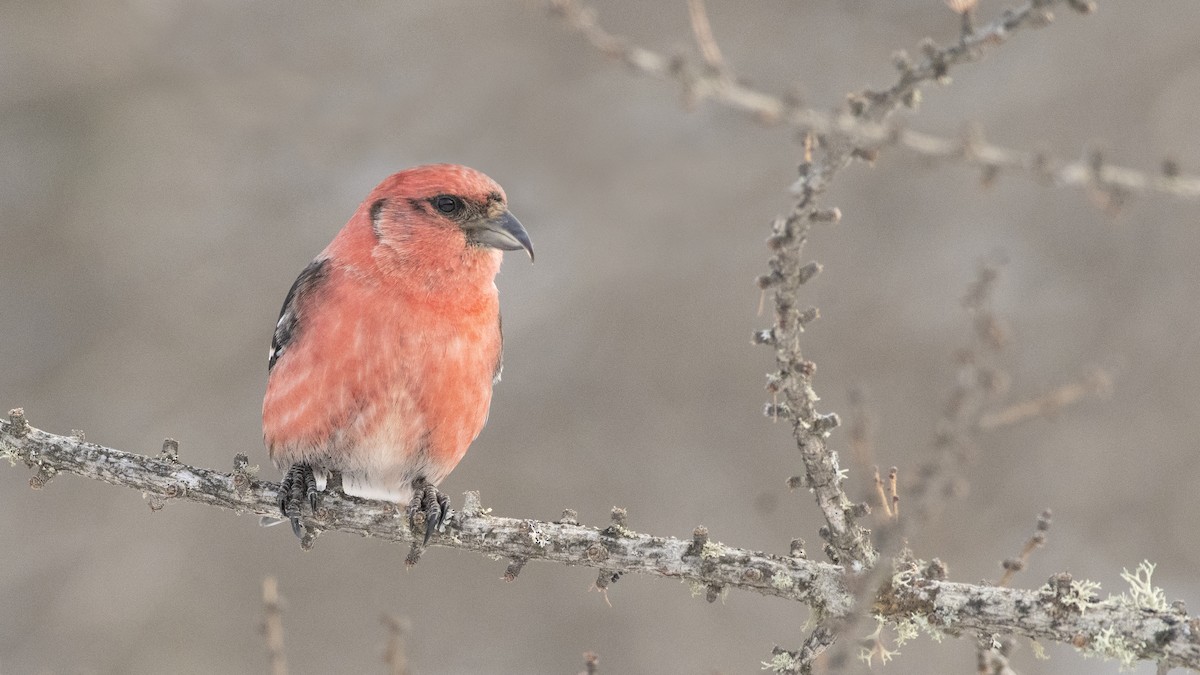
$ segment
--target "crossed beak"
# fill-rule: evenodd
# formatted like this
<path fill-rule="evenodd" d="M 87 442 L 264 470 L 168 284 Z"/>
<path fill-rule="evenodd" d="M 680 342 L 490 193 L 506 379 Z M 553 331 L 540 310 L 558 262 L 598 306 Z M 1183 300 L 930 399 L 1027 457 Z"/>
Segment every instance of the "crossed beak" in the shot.
<path fill-rule="evenodd" d="M 467 233 L 469 240 L 480 245 L 507 251 L 522 249 L 526 250 L 532 262 L 534 258 L 533 247 L 528 234 L 520 222 L 512 215 L 507 210 L 496 216 L 485 220 L 481 220 L 470 226 Z"/>

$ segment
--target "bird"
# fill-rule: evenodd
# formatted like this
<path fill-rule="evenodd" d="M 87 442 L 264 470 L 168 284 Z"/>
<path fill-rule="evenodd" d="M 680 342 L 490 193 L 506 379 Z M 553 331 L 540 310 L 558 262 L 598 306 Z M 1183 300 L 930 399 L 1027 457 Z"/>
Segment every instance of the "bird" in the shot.
<path fill-rule="evenodd" d="M 407 504 L 408 524 L 415 532 L 423 517 L 425 546 L 435 530 L 443 533 L 450 501 L 436 486 L 456 467 L 487 422 L 494 385 L 501 379 L 503 338 L 496 279 L 504 251 L 524 250 L 532 263 L 535 254 L 527 231 L 508 209 L 506 193 L 494 180 L 477 170 L 451 163 L 412 167 L 389 176 L 371 191 L 330 244 L 303 269 L 286 295 L 272 338 L 262 413 L 264 442 L 273 462 L 283 473 L 278 507 L 298 538 L 303 536 L 303 506 L 315 513 L 332 476 L 340 474 L 342 490 L 350 496 Z"/>

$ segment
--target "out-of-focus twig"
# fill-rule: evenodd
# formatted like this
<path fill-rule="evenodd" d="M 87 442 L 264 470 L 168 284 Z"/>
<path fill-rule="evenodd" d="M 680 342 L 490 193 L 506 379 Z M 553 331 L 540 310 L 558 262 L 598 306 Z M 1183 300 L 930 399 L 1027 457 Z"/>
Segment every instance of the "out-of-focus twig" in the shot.
<path fill-rule="evenodd" d="M 891 520 L 899 517 L 898 471 L 898 467 L 892 467 L 889 472 L 886 484 L 880 473 L 877 465 L 874 469 L 874 478 L 876 497 L 880 504 L 880 509 L 885 519 Z"/>
<path fill-rule="evenodd" d="M 956 355 L 958 373 L 942 418 L 937 423 L 934 441 L 934 454 L 912 472 L 915 478 L 906 488 L 906 498 L 911 505 L 902 519 L 898 514 L 898 468 L 891 469 L 886 485 L 876 470 L 877 497 L 896 506 L 895 515 L 874 530 L 875 542 L 884 556 L 890 558 L 898 554 L 912 532 L 925 525 L 946 501 L 952 488 L 962 480 L 962 470 L 973 453 L 977 419 L 984 402 L 1004 388 L 1005 376 L 985 363 L 984 357 L 987 353 L 999 351 L 1008 339 L 1000 317 L 992 309 L 991 300 L 1000 276 L 1001 260 L 984 260 L 964 293 L 962 304 L 971 322 L 972 343 Z M 864 599 L 884 582 L 890 570 L 880 564 L 861 580 L 854 580 L 850 587 L 856 598 L 856 611 L 840 619 L 839 631 L 853 630 L 867 612 L 876 611 Z M 851 657 L 852 643 L 842 642 L 832 652 L 829 658 L 835 669 L 841 668 Z M 879 641 L 881 626 L 877 626 L 874 643 L 869 652 L 884 658 L 887 652 Z"/>
<path fill-rule="evenodd" d="M 694 37 L 706 66 L 717 76 L 729 80 L 733 78 L 721 53 L 718 45 L 713 35 L 705 5 L 704 0 L 688 0 L 689 15 Z"/>
<path fill-rule="evenodd" d="M 268 651 L 270 666 L 270 672 L 274 675 L 287 675 L 288 671 L 284 649 L 284 633 L 281 604 L 276 577 L 269 576 L 263 579 L 262 588 L 262 600 L 265 614 L 263 626 L 263 631 Z"/>
<path fill-rule="evenodd" d="M 849 409 L 848 439 L 847 440 L 857 471 L 865 473 L 875 464 L 875 457 L 873 429 L 873 421 L 868 411 L 864 393 L 859 389 L 855 388 L 848 392 L 847 401 Z"/>
<path fill-rule="evenodd" d="M 580 673 L 580 675 L 598 675 L 599 671 L 599 654 L 590 651 L 583 654 L 585 670 Z"/>
<path fill-rule="evenodd" d="M 934 453 L 913 472 L 915 480 L 904 489 L 910 505 L 900 529 L 887 533 L 901 539 L 916 527 L 924 525 L 951 495 L 961 491 L 963 469 L 975 455 L 979 421 L 984 405 L 1006 391 L 1009 385 L 1008 376 L 988 361 L 1008 343 L 1008 333 L 1003 321 L 990 305 L 1002 266 L 1002 261 L 986 260 L 980 264 L 976 279 L 969 286 L 961 302 L 969 315 L 973 329 L 971 343 L 955 353 L 957 373 L 941 419 L 937 424 L 934 436 Z"/>
<path fill-rule="evenodd" d="M 406 618 L 385 614 L 381 619 L 388 633 L 384 656 L 384 660 L 387 665 L 390 675 L 411 675 L 407 657 L 406 640 L 411 628 L 410 621 Z"/>
<path fill-rule="evenodd" d="M 1044 395 L 1010 405 L 1000 410 L 982 415 L 978 421 L 978 428 L 983 431 L 990 431 L 1000 428 L 1010 426 L 1038 417 L 1049 417 L 1058 414 L 1065 408 L 1089 397 L 1104 397 L 1110 395 L 1113 389 L 1113 379 L 1107 371 L 1097 368 L 1087 374 L 1082 380 L 1065 384 Z"/>
<path fill-rule="evenodd" d="M 977 654 L 976 669 L 977 675 L 1016 675 L 1016 671 L 1012 669 L 1009 659 L 1014 643 L 1010 636 L 994 635 L 981 635 L 977 636 Z"/>
<path fill-rule="evenodd" d="M 944 81 L 951 66 L 977 59 L 985 48 L 1004 42 L 1014 30 L 1043 23 L 1054 6 L 1066 4 L 1082 11 L 1086 6 L 1074 0 L 1037 0 L 1005 12 L 1001 17 L 963 37 L 959 42 L 942 48 L 927 42 L 922 45 L 923 60 L 915 65 L 905 55 L 895 59 L 902 76 L 895 86 L 883 91 L 866 91 L 851 97 L 849 110 L 833 114 L 802 106 L 719 74 L 696 73 L 681 59 L 648 49 L 606 31 L 597 21 L 595 12 L 577 0 L 549 0 L 551 9 L 602 53 L 649 77 L 679 82 L 688 101 L 712 100 L 749 114 L 766 125 L 784 124 L 827 137 L 836 137 L 860 150 L 857 156 L 868 159 L 885 146 L 897 146 L 924 158 L 955 161 L 978 168 L 987 183 L 1004 173 L 1027 174 L 1047 184 L 1085 189 L 1104 197 L 1102 203 L 1112 207 L 1131 195 L 1159 195 L 1185 199 L 1200 199 L 1200 175 L 1182 173 L 1176 164 L 1167 160 L 1158 174 L 1112 164 L 1098 151 L 1086 151 L 1079 160 L 1060 160 L 1043 152 L 1012 149 L 988 142 L 977 127 L 970 133 L 953 138 L 882 123 L 883 117 L 875 111 L 919 103 L 919 85 L 932 81 Z"/>

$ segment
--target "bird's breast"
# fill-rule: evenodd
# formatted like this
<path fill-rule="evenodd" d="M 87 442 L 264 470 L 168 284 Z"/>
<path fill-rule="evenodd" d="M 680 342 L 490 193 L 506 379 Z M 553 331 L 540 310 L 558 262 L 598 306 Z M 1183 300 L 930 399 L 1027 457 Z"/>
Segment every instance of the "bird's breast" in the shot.
<path fill-rule="evenodd" d="M 336 470 L 359 473 L 386 484 L 423 476 L 435 483 L 451 471 L 485 424 L 491 399 L 493 374 L 500 357 L 501 344 L 498 302 L 493 284 L 471 295 L 441 296 L 414 294 L 383 284 L 357 285 L 351 275 L 330 284 L 322 300 L 326 311 L 306 313 L 293 344 L 273 369 L 264 403 L 264 436 L 278 465 L 307 461 Z"/>
<path fill-rule="evenodd" d="M 438 475 L 448 473 L 459 461 L 485 424 L 491 400 L 493 375 L 500 357 L 501 343 L 498 305 L 493 294 L 489 303 L 487 296 L 455 305 L 408 300 L 394 303 L 390 311 L 378 311 L 374 315 L 377 326 L 368 332 L 380 340 L 374 347 L 382 355 L 375 366 L 387 375 L 376 380 L 384 390 L 367 395 L 365 400 L 385 402 L 385 408 L 374 415 L 375 423 L 363 429 L 364 436 L 375 437 L 381 445 L 404 449 L 403 454 L 422 453 Z M 373 438 L 367 444 L 376 445 Z"/>

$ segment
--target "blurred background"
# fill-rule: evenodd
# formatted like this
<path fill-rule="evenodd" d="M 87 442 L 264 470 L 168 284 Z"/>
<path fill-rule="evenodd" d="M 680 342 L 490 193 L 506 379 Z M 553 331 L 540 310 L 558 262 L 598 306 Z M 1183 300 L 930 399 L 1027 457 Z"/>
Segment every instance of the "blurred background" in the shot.
<path fill-rule="evenodd" d="M 485 432 L 443 487 L 457 501 L 471 488 L 500 515 L 552 519 L 571 506 L 585 523 L 604 524 L 613 505 L 626 507 L 634 530 L 685 537 L 700 523 L 727 544 L 781 553 L 799 536 L 817 558 L 819 514 L 807 492 L 788 493 L 784 479 L 801 468 L 788 430 L 761 417 L 771 354 L 748 339 L 770 319 L 756 315 L 769 221 L 786 208 L 800 153 L 791 130 L 766 128 L 711 103 L 685 110 L 673 85 L 642 78 L 601 57 L 536 3 L 125 1 L 0 2 L 0 407 L 24 406 L 34 426 L 127 450 L 155 454 L 165 436 L 180 439 L 182 461 L 225 470 L 244 451 L 273 479 L 258 426 L 270 335 L 287 287 L 381 178 L 406 166 L 443 160 L 479 167 L 501 183 L 538 248 L 537 265 L 510 255 L 500 277 L 507 364 Z M 972 335 L 960 300 L 982 257 L 1004 254 L 1010 261 L 994 299 L 1014 338 L 1000 362 L 1013 378 L 1012 400 L 1044 393 L 1100 364 L 1116 376 L 1114 396 L 983 437 L 966 496 L 910 541 L 918 556 L 942 558 L 955 580 L 997 579 L 1000 559 L 1016 554 L 1043 508 L 1055 510 L 1050 540 L 1015 584 L 1034 588 L 1059 570 L 1124 591 L 1119 573 L 1146 558 L 1159 564 L 1154 583 L 1200 609 L 1196 439 L 1200 434 L 1197 203 L 1141 198 L 1110 218 L 1085 194 L 1008 176 L 984 190 L 975 171 L 886 149 L 875 166 L 857 165 L 840 174 L 825 202 L 843 210 L 842 224 L 816 228 L 807 253 L 826 267 L 801 300 L 822 310 L 805 337 L 823 410 L 848 415 L 848 391 L 860 388 L 874 424 L 878 462 L 911 471 L 931 451 L 936 423 L 955 379 L 952 353 Z M 576 673 L 592 649 L 607 673 L 754 673 L 775 644 L 798 647 L 808 613 L 801 605 L 734 591 L 714 605 L 663 579 L 624 577 L 604 598 L 592 591 L 593 571 L 533 562 L 512 585 L 499 581 L 506 563 L 435 547 L 408 573 L 404 548 L 330 532 L 305 554 L 286 528 L 260 529 L 255 518 L 179 502 L 153 514 L 139 494 L 64 475 L 36 494 L 21 466 L 0 473 L 0 673 L 255 673 L 267 670 L 259 586 L 266 575 L 278 576 L 292 673 L 384 672 L 385 613 L 413 618 L 407 653 L 416 673 Z M 1103 138 L 1114 161 L 1154 171 L 1166 156 L 1193 172 L 1200 164 L 1193 114 L 1200 102 L 1200 3 L 1104 1 L 1090 18 L 1063 11 L 1052 27 L 1019 33 L 980 62 L 953 70 L 953 86 L 927 88 L 915 128 L 953 136 L 974 120 L 999 144 L 1071 157 Z M 940 0 L 710 0 L 714 33 L 736 72 L 768 91 L 798 90 L 810 106 L 833 109 L 848 92 L 895 82 L 890 54 L 927 38 L 956 40 L 959 21 Z M 596 1 L 608 29 L 661 51 L 694 54 L 685 2 Z M 933 645 L 923 637 L 887 667 L 890 673 L 967 672 L 975 664 L 972 640 Z M 1025 673 L 1118 672 L 1053 645 L 1044 663 L 1022 642 L 1014 663 Z M 982 0 L 981 18 L 998 15 L 1004 4 Z M 845 427 L 830 442 L 846 451 Z"/>

